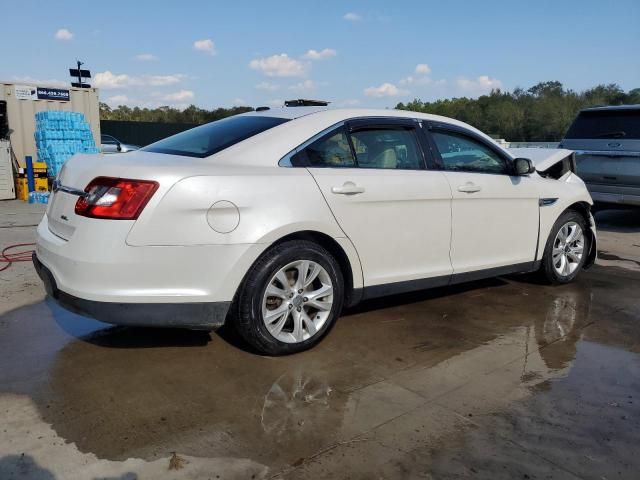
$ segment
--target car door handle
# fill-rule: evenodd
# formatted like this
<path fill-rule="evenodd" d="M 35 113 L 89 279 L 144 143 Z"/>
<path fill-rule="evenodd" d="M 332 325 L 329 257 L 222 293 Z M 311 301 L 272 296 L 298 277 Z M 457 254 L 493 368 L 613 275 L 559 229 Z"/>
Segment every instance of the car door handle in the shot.
<path fill-rule="evenodd" d="M 337 187 L 333 186 L 331 190 L 333 194 L 351 195 L 359 194 L 365 192 L 365 188 L 358 186 L 352 182 L 345 182 L 342 186 Z"/>
<path fill-rule="evenodd" d="M 481 191 L 481 186 L 469 182 L 465 184 L 458 186 L 457 190 L 460 192 L 471 193 L 473 193 Z"/>

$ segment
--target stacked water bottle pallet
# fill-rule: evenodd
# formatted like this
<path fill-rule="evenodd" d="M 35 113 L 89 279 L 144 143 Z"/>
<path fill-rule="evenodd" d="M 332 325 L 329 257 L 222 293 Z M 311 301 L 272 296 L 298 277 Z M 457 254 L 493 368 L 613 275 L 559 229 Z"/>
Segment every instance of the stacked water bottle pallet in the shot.
<path fill-rule="evenodd" d="M 50 194 L 50 192 L 46 192 L 34 191 L 35 192 L 30 192 L 28 196 L 28 203 L 33 204 L 31 203 L 36 203 L 47 204 L 49 200 Z"/>
<path fill-rule="evenodd" d="M 90 127 L 82 113 L 76 112 L 54 111 L 44 111 L 36 113 L 36 129 L 34 134 L 39 161 L 44 162 L 48 165 L 49 176 L 56 176 L 63 165 L 70 157 L 77 153 L 98 153 Z"/>

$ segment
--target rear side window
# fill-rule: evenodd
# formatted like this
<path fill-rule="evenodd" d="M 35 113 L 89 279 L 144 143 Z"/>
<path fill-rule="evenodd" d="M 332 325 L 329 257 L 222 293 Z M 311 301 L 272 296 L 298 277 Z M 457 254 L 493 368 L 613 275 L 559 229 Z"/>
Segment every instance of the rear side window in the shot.
<path fill-rule="evenodd" d="M 378 128 L 374 127 L 355 131 L 351 136 L 357 159 L 358 168 L 391 169 L 406 169 L 417 170 L 423 168 L 421 157 L 414 129 L 394 128 Z"/>
<path fill-rule="evenodd" d="M 191 129 L 152 144 L 142 149 L 144 151 L 203 158 L 214 154 L 255 135 L 288 121 L 287 119 L 258 116 L 234 116 Z"/>
<path fill-rule="evenodd" d="M 305 149 L 307 160 L 310 166 L 315 167 L 354 167 L 355 163 L 349 143 L 348 139 L 343 129 L 340 129 L 313 143 Z"/>
<path fill-rule="evenodd" d="M 629 110 L 604 110 L 584 111 L 580 113 L 571 126 L 564 138 L 571 139 L 640 139 L 640 110 L 631 109 Z"/>

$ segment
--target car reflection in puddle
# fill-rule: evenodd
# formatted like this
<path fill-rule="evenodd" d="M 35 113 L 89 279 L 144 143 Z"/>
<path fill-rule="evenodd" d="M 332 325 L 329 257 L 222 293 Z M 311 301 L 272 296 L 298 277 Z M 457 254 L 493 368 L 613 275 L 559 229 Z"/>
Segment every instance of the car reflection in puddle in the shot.
<path fill-rule="evenodd" d="M 559 369 L 566 368 L 575 357 L 576 351 L 576 345 L 582 329 L 591 324 L 590 312 L 592 300 L 591 289 L 579 289 L 575 288 L 565 290 L 550 302 L 547 313 L 544 319 L 544 323 L 536 322 L 536 338 L 542 358 L 550 369 Z"/>
<path fill-rule="evenodd" d="M 299 433 L 311 428 L 317 428 L 316 423 L 322 422 L 322 418 L 331 407 L 330 400 L 332 389 L 325 381 L 321 381 L 302 371 L 298 370 L 291 373 L 286 373 L 279 377 L 272 385 L 265 397 L 261 415 L 261 423 L 265 432 L 275 436 L 290 435 L 294 432 Z"/>

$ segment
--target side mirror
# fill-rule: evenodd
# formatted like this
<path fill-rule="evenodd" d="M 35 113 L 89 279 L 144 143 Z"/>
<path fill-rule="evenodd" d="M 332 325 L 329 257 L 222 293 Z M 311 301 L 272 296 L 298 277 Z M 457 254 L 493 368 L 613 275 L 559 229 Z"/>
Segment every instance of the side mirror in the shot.
<path fill-rule="evenodd" d="M 122 151 L 122 146 L 120 142 L 117 142 L 116 145 L 117 151 L 120 151 L 118 152 Z"/>
<path fill-rule="evenodd" d="M 535 172 L 535 168 L 532 161 L 526 158 L 516 158 L 514 161 L 514 165 L 516 174 L 520 176 L 527 175 Z"/>

